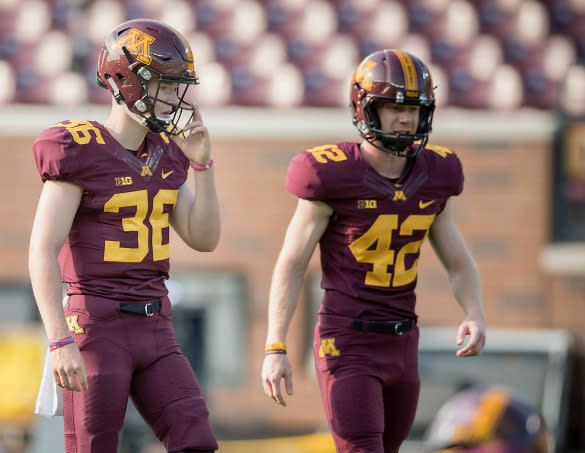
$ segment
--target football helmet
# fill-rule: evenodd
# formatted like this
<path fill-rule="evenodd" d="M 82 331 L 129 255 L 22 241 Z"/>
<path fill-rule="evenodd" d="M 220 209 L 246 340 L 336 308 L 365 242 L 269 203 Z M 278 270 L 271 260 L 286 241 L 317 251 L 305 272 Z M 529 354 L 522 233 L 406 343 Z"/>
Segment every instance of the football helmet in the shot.
<path fill-rule="evenodd" d="M 446 402 L 440 409 L 433 420 L 427 432 L 427 443 L 432 452 L 503 453 L 547 453 L 548 449 L 547 433 L 544 420 L 540 414 L 529 405 L 513 397 L 505 389 L 494 387 L 487 388 L 474 388 L 462 391 Z"/>
<path fill-rule="evenodd" d="M 391 49 L 385 49 L 370 54 L 357 67 L 352 78 L 350 88 L 350 107 L 353 123 L 362 137 L 377 148 L 400 157 L 414 157 L 426 144 L 432 128 L 432 122 L 435 105 L 432 77 L 428 68 L 422 61 L 410 53 Z M 401 105 L 420 106 L 420 111 L 418 125 L 415 135 L 382 130 L 376 106 L 384 102 L 389 102 Z M 410 146 L 417 142 L 417 146 Z"/>
<path fill-rule="evenodd" d="M 122 23 L 105 37 L 103 47 L 98 60 L 97 79 L 98 85 L 109 90 L 119 104 L 123 104 L 132 118 L 156 132 L 166 132 L 173 135 L 178 135 L 186 124 L 191 121 L 194 113 L 193 107 L 185 99 L 189 86 L 198 84 L 198 80 L 194 67 L 193 53 L 186 39 L 178 32 L 169 26 L 155 20 L 137 19 Z M 177 83 L 177 104 L 171 104 L 158 98 L 158 94 L 162 82 Z M 170 117 L 164 119 L 156 117 L 154 106 L 158 103 L 164 103 L 172 108 Z M 149 89 L 148 82 L 154 78 L 159 78 L 156 90 Z"/>

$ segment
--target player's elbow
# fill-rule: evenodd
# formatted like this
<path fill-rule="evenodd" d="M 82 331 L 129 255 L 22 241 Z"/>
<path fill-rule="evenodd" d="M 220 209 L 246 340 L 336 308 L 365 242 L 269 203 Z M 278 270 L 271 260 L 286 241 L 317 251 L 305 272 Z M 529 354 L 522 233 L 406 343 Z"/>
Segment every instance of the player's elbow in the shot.
<path fill-rule="evenodd" d="M 193 249 L 199 252 L 213 252 L 217 247 L 219 243 L 220 237 L 220 233 L 217 229 L 217 231 L 212 231 L 202 234 L 200 234 L 193 238 L 194 239 L 186 243 Z"/>
<path fill-rule="evenodd" d="M 28 261 L 29 267 L 36 262 L 42 257 L 57 256 L 62 245 L 56 243 L 52 243 L 48 241 L 43 237 L 38 236 L 33 234 L 29 242 L 29 252 Z"/>

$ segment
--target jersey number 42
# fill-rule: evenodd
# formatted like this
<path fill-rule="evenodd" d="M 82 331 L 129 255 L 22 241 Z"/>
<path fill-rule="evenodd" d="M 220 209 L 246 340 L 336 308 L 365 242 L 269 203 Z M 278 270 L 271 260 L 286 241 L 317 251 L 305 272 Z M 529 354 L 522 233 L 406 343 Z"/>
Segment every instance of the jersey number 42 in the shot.
<path fill-rule="evenodd" d="M 350 244 L 349 248 L 357 262 L 372 264 L 372 270 L 367 272 L 365 278 L 365 284 L 380 287 L 397 287 L 406 285 L 413 282 L 417 275 L 417 258 L 410 268 L 406 268 L 406 256 L 410 254 L 418 255 L 421 246 L 436 215 L 410 215 L 399 226 L 398 221 L 398 215 L 393 214 L 379 216 L 365 233 Z M 397 229 L 400 236 L 411 236 L 416 229 L 426 232 L 422 239 L 408 242 L 400 247 L 399 250 L 394 250 L 392 242 L 392 235 Z M 392 266 L 394 273 L 388 271 Z"/>

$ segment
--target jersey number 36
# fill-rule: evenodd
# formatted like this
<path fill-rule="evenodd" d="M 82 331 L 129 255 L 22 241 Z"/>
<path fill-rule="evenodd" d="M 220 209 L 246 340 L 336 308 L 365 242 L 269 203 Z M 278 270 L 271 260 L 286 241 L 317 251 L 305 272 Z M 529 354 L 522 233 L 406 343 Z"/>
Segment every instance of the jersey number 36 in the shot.
<path fill-rule="evenodd" d="M 107 201 L 104 207 L 105 212 L 117 213 L 123 207 L 136 207 L 136 212 L 134 216 L 121 219 L 124 232 L 137 232 L 137 247 L 122 247 L 119 241 L 105 240 L 104 261 L 116 262 L 139 263 L 146 257 L 149 251 L 149 244 L 152 243 L 152 251 L 153 261 L 168 259 L 170 254 L 169 244 L 163 244 L 163 229 L 169 227 L 169 214 L 164 212 L 164 205 L 175 206 L 179 190 L 166 190 L 162 189 L 154 196 L 152 210 L 147 219 L 153 231 L 151 236 L 150 229 L 145 222 L 149 208 L 148 194 L 147 190 L 142 190 L 116 194 Z"/>

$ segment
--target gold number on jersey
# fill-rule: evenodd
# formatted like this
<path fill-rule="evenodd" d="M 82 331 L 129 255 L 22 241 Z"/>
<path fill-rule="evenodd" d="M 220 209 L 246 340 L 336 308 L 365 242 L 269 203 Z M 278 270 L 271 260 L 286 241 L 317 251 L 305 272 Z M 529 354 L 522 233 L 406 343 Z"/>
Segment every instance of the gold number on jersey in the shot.
<path fill-rule="evenodd" d="M 141 262 L 147 255 L 149 251 L 149 241 L 150 231 L 145 222 L 149 207 L 148 195 L 147 190 L 135 191 L 115 194 L 104 204 L 104 212 L 118 213 L 121 207 L 136 207 L 135 216 L 122 218 L 122 225 L 124 232 L 137 232 L 137 247 L 121 247 L 120 241 L 105 240 L 104 261 L 136 263 Z M 170 255 L 169 244 L 162 244 L 162 230 L 169 227 L 169 218 L 168 213 L 163 212 L 165 205 L 175 206 L 179 190 L 167 190 L 163 189 L 158 192 L 153 199 L 152 210 L 148 220 L 152 230 L 152 241 L 153 261 L 168 259 Z"/>
<path fill-rule="evenodd" d="M 427 145 L 426 148 L 434 152 L 443 158 L 446 158 L 449 154 L 453 154 L 453 152 L 449 149 L 445 147 L 436 145 Z"/>
<path fill-rule="evenodd" d="M 82 145 L 89 144 L 94 135 L 98 144 L 105 144 L 101 131 L 90 122 L 88 121 L 70 121 L 67 123 L 59 123 L 55 125 L 64 127 L 72 136 L 75 142 Z"/>
<path fill-rule="evenodd" d="M 177 200 L 178 190 L 173 190 L 161 189 L 153 199 L 153 208 L 149 220 L 152 227 L 153 260 L 157 261 L 166 259 L 170 257 L 170 248 L 169 243 L 163 244 L 162 232 L 164 228 L 168 228 L 169 224 L 169 214 L 164 212 L 163 211 L 165 205 L 175 205 Z"/>
<path fill-rule="evenodd" d="M 317 162 L 322 163 L 326 163 L 329 161 L 327 160 L 336 162 L 343 161 L 347 159 L 347 157 L 340 148 L 335 145 L 328 144 L 326 145 L 322 145 L 308 150 L 315 158 Z"/>
<path fill-rule="evenodd" d="M 416 280 L 417 270 L 417 259 L 410 268 L 406 269 L 406 256 L 410 254 L 417 254 L 436 215 L 409 215 L 402 224 L 398 226 L 398 215 L 392 214 L 379 216 L 365 233 L 350 244 L 349 249 L 358 262 L 372 264 L 372 270 L 367 272 L 365 278 L 365 284 L 373 286 L 386 287 L 397 287 L 406 285 Z M 408 242 L 396 252 L 392 247 L 392 235 L 395 230 L 399 230 L 399 236 L 411 236 L 415 230 L 425 231 L 425 235 L 422 240 Z M 393 266 L 394 274 L 388 271 L 388 266 Z"/>

